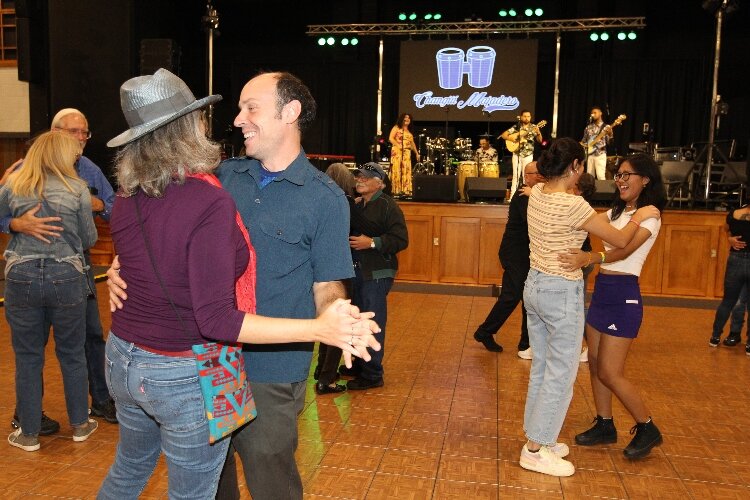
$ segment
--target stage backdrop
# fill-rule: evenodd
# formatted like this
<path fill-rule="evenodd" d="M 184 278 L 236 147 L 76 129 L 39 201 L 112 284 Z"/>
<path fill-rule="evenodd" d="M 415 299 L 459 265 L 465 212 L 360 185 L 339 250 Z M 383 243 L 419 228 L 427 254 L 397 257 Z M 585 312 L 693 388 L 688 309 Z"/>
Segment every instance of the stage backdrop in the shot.
<path fill-rule="evenodd" d="M 399 104 L 399 111 L 410 113 L 421 121 L 482 121 L 486 117 L 483 112 L 490 112 L 494 121 L 514 121 L 522 109 L 529 109 L 534 115 L 537 63 L 537 40 L 429 40 L 425 41 L 406 41 L 401 43 Z"/>

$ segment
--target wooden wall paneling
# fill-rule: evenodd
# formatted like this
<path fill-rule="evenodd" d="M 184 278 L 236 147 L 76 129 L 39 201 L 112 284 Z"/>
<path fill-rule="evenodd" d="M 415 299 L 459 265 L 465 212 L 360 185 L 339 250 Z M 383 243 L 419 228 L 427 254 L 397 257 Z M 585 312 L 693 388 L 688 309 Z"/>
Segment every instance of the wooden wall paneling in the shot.
<path fill-rule="evenodd" d="M 662 225 L 658 236 L 645 262 L 643 269 L 639 278 L 639 282 L 642 294 L 660 294 L 662 291 L 662 283 L 665 239 L 665 226 Z"/>
<path fill-rule="evenodd" d="M 480 223 L 481 219 L 477 217 L 457 217 L 443 216 L 441 220 L 439 247 L 440 247 L 440 265 L 438 281 L 444 283 L 459 283 L 478 284 L 479 259 Z"/>
<path fill-rule="evenodd" d="M 479 265 L 479 284 L 500 284 L 502 280 L 502 276 L 503 270 L 498 257 L 498 252 L 506 226 L 506 220 L 482 218 L 480 224 Z"/>
<path fill-rule="evenodd" d="M 665 235 L 666 237 L 663 262 L 662 293 L 669 294 L 697 296 L 713 295 L 713 273 L 715 273 L 715 258 L 711 256 L 712 247 L 715 247 L 718 236 L 718 227 L 694 225 L 667 225 Z M 709 292 L 709 277 L 711 277 L 710 286 Z M 714 265 L 709 265 L 712 260 Z"/>
<path fill-rule="evenodd" d="M 399 269 L 396 279 L 415 281 L 432 281 L 433 249 L 433 215 L 404 215 L 409 235 L 409 244 L 407 248 L 398 254 Z"/>

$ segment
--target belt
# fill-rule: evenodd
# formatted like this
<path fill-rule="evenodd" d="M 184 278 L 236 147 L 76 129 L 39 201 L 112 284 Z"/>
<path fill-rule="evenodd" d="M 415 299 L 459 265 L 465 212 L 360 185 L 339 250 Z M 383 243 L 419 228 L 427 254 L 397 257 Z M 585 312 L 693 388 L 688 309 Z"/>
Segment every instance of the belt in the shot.
<path fill-rule="evenodd" d="M 144 351 L 155 354 L 170 357 L 189 357 L 193 358 L 196 356 L 192 350 L 178 351 L 169 351 L 161 350 L 150 347 L 137 343 L 133 343 L 134 346 Z"/>

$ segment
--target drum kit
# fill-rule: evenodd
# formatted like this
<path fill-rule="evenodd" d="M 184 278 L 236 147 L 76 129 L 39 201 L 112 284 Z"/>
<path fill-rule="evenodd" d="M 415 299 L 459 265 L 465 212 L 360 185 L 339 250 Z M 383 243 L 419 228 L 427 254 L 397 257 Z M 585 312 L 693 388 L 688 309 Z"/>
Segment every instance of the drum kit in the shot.
<path fill-rule="evenodd" d="M 457 175 L 459 195 L 462 201 L 466 201 L 465 191 L 466 179 L 470 177 L 491 177 L 498 178 L 500 170 L 497 162 L 476 162 L 476 150 L 472 147 L 472 139 L 459 137 L 452 141 L 443 137 L 428 137 L 424 134 L 420 134 L 418 144 L 420 155 L 422 161 L 413 165 L 412 171 L 414 175 Z"/>

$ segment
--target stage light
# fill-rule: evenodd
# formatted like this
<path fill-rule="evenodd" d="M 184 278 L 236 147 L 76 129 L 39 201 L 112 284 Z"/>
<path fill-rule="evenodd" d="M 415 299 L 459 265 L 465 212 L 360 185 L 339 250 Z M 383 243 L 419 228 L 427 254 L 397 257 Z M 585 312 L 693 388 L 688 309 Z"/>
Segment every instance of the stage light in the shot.
<path fill-rule="evenodd" d="M 407 16 L 406 13 L 401 13 L 398 15 L 398 19 L 401 21 L 405 21 L 407 20 Z"/>
<path fill-rule="evenodd" d="M 508 11 L 503 9 L 504 10 L 500 10 L 498 13 L 500 17 L 507 17 L 508 15 Z"/>
<path fill-rule="evenodd" d="M 526 8 L 524 12 L 527 17 L 531 17 L 533 14 L 533 9 L 529 8 Z"/>
<path fill-rule="evenodd" d="M 541 17 L 543 14 L 544 13 L 542 8 L 536 8 L 534 12 L 536 16 Z"/>
<path fill-rule="evenodd" d="M 442 14 L 438 13 L 435 13 L 433 16 L 433 20 L 440 20 L 442 18 Z"/>
<path fill-rule="evenodd" d="M 622 41 L 626 40 L 627 36 L 624 32 L 619 32 L 617 35 L 618 40 Z"/>
<path fill-rule="evenodd" d="M 433 17 L 431 13 L 428 13 L 423 16 L 424 20 L 432 20 L 432 16 Z"/>
<path fill-rule="evenodd" d="M 411 13 L 408 18 L 409 18 L 410 21 L 413 21 L 417 19 L 417 14 L 415 13 Z"/>
<path fill-rule="evenodd" d="M 354 46 L 358 44 L 358 39 L 356 38 L 352 38 L 350 43 L 351 43 L 352 46 Z"/>
<path fill-rule="evenodd" d="M 610 38 L 608 33 L 606 32 L 605 32 L 600 35 L 600 39 L 603 41 L 607 41 Z"/>
<path fill-rule="evenodd" d="M 518 14 L 517 13 L 515 9 L 511 8 L 508 12 L 509 16 L 514 17 Z"/>
<path fill-rule="evenodd" d="M 327 37 L 326 43 L 330 46 L 334 45 L 335 43 L 335 39 L 333 37 L 329 37 L 328 39 Z"/>
<path fill-rule="evenodd" d="M 326 39 L 323 37 L 322 37 L 318 39 L 318 45 L 323 46 L 326 44 Z"/>
<path fill-rule="evenodd" d="M 590 34 L 590 40 L 595 42 L 599 40 L 599 35 L 596 33 L 594 32 Z"/>
<path fill-rule="evenodd" d="M 636 33 L 632 31 L 627 35 L 627 36 L 629 40 L 635 40 L 637 37 Z"/>
<path fill-rule="evenodd" d="M 345 46 L 349 45 L 349 40 L 347 38 L 343 38 L 341 41 L 341 43 L 344 47 Z"/>

